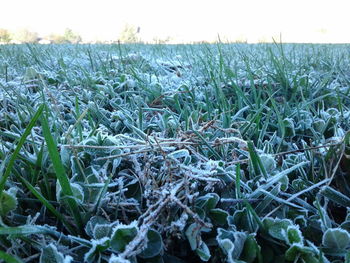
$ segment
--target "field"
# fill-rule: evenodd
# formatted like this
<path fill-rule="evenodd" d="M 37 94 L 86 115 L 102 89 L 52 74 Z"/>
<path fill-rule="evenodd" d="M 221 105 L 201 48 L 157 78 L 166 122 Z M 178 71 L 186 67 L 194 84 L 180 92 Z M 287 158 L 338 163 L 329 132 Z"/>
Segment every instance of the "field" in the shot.
<path fill-rule="evenodd" d="M 93 262 L 125 263 L 242 262 L 306 262 L 350 262 L 350 45 L 301 45 L 276 44 L 153 45 L 0 45 L 0 258 L 5 262 L 40 262 L 44 263 Z"/>

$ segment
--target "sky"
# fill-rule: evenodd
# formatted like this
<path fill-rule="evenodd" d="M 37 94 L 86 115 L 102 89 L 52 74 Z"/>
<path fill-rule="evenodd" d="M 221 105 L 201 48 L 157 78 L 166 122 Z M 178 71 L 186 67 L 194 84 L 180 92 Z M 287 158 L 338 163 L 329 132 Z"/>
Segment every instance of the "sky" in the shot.
<path fill-rule="evenodd" d="M 350 8 L 350 0 L 206 0 L 75 0 L 0 0 L 0 28 L 4 28 L 14 31 L 25 28 L 37 32 L 42 36 L 54 33 L 63 33 L 65 28 L 69 28 L 81 35 L 85 41 L 105 40 L 117 40 L 122 28 L 127 24 L 140 28 L 140 36 L 142 40 L 147 41 L 170 38 L 174 42 L 215 41 L 219 36 L 222 41 L 248 40 L 248 42 L 271 41 L 274 37 L 277 41 L 281 35 L 283 42 L 350 43 L 350 16 L 348 12 Z"/>

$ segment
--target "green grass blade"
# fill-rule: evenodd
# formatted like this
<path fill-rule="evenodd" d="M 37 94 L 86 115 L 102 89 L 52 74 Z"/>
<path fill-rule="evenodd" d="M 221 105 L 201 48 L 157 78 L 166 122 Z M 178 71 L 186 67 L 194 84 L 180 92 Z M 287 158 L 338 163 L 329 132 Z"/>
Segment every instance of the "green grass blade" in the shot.
<path fill-rule="evenodd" d="M 30 192 L 43 204 L 46 208 L 60 220 L 71 233 L 75 233 L 76 232 L 64 217 L 64 216 L 57 211 L 54 207 L 40 192 L 36 190 L 36 188 L 31 185 L 27 180 L 18 174 L 16 174 L 16 177 L 21 181 L 23 185 L 25 185 Z"/>
<path fill-rule="evenodd" d="M 337 191 L 331 187 L 327 186 L 325 186 L 321 189 L 320 194 L 324 196 L 335 203 L 336 203 L 344 207 L 350 207 L 350 198 L 338 191 Z"/>
<path fill-rule="evenodd" d="M 22 225 L 24 226 L 10 227 L 0 227 L 0 235 L 13 235 L 24 236 L 34 234 L 50 234 L 54 231 L 46 227 L 41 226 L 29 225 Z"/>
<path fill-rule="evenodd" d="M 79 210 L 78 204 L 74 198 L 73 193 L 68 176 L 67 176 L 59 155 L 56 144 L 51 134 L 48 122 L 45 116 L 42 120 L 42 124 L 43 132 L 47 145 L 50 157 L 52 161 L 54 169 L 56 173 L 57 178 L 62 188 L 62 191 L 65 197 L 67 197 L 67 202 L 70 208 L 72 214 L 77 225 L 79 231 L 82 232 L 83 226 L 81 216 Z"/>
<path fill-rule="evenodd" d="M 7 179 L 9 176 L 14 165 L 21 148 L 25 142 L 27 137 L 30 135 L 30 132 L 41 115 L 45 105 L 41 105 L 29 123 L 23 134 L 20 139 L 10 159 L 7 167 L 3 175 L 1 176 L 0 181 L 0 198 L 3 192 Z"/>
<path fill-rule="evenodd" d="M 1 258 L 4 262 L 9 263 L 23 263 L 23 261 L 18 258 L 6 253 L 5 252 L 0 250 L 0 260 Z"/>
<path fill-rule="evenodd" d="M 262 185 L 252 193 L 249 196 L 250 199 L 256 198 L 259 196 L 260 196 L 261 189 L 266 190 L 270 187 L 272 186 L 276 183 L 284 176 L 296 170 L 309 163 L 310 162 L 305 161 L 300 163 L 299 163 L 289 168 L 284 170 L 277 174 L 271 177 L 269 177 L 266 183 Z"/>
<path fill-rule="evenodd" d="M 260 175 L 259 174 L 259 165 L 257 157 L 257 154 L 253 145 L 252 141 L 248 141 L 248 144 L 249 158 L 251 162 L 255 175 L 256 176 Z"/>
<path fill-rule="evenodd" d="M 111 174 L 106 181 L 100 193 L 96 202 L 93 210 L 95 214 L 97 212 L 100 206 L 102 199 L 107 191 L 109 183 L 110 183 L 112 176 Z"/>
<path fill-rule="evenodd" d="M 251 215 L 259 226 L 261 228 L 259 229 L 264 229 L 264 226 L 259 216 L 255 211 L 251 205 L 245 200 L 244 199 L 244 204 L 247 210 Z M 252 223 L 251 225 L 253 225 Z M 255 231 L 257 231 L 256 229 Z"/>
<path fill-rule="evenodd" d="M 202 141 L 208 148 L 211 153 L 219 160 L 222 159 L 222 158 L 218 152 L 211 146 L 199 132 L 195 130 L 192 130 Z"/>
<path fill-rule="evenodd" d="M 40 171 L 42 166 L 42 162 L 44 149 L 44 142 L 43 142 L 40 148 L 40 150 L 37 155 L 37 159 L 35 165 L 35 169 L 34 174 L 31 179 L 31 184 L 34 184 L 34 186 L 37 182 Z"/>

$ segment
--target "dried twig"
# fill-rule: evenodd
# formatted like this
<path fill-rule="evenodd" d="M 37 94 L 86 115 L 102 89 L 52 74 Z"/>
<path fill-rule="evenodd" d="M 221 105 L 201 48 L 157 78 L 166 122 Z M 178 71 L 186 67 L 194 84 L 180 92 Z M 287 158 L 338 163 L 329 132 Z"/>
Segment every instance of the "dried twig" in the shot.
<path fill-rule="evenodd" d="M 285 155 L 290 154 L 307 151 L 324 148 L 336 146 L 342 145 L 343 141 L 342 139 L 341 141 L 336 143 L 323 145 L 316 146 L 305 148 L 299 149 L 283 152 L 272 154 L 271 155 L 275 157 L 277 156 L 281 156 Z M 248 158 L 245 159 L 233 161 L 226 163 L 228 165 L 243 163 L 245 163 L 249 162 L 250 159 Z"/>

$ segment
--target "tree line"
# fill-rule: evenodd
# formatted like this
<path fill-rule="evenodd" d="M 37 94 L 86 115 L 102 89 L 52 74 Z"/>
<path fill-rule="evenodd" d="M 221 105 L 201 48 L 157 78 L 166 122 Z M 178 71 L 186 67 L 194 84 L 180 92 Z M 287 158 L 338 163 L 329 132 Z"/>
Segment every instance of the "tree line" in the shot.
<path fill-rule="evenodd" d="M 55 43 L 59 44 L 64 43 L 78 43 L 82 41 L 82 39 L 80 35 L 74 32 L 70 28 L 65 29 L 64 34 L 51 34 L 42 38 L 37 32 L 31 31 L 27 29 L 23 29 L 13 32 L 3 28 L 0 28 L 0 43 L 8 44 L 9 43 L 38 43 L 42 42 L 51 43 Z"/>
<path fill-rule="evenodd" d="M 82 37 L 71 29 L 67 28 L 63 34 L 51 34 L 44 37 L 39 37 L 39 33 L 31 31 L 27 29 L 23 29 L 13 32 L 3 28 L 0 28 L 0 43 L 6 44 L 13 43 L 47 43 L 62 44 L 69 43 L 74 44 L 82 42 Z M 139 35 L 141 28 L 126 24 L 120 33 L 116 41 L 123 43 L 134 43 L 141 42 Z"/>

